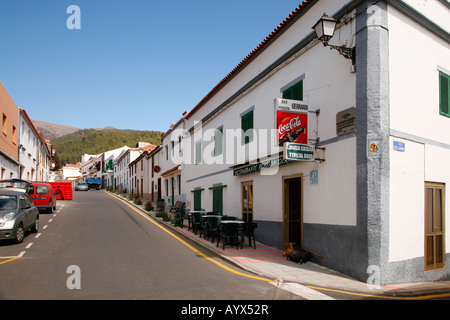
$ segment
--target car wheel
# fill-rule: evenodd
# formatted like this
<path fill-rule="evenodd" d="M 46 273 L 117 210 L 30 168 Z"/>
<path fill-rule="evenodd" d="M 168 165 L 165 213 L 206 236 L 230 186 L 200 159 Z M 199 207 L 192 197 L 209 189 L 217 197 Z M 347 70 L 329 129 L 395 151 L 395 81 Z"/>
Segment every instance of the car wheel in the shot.
<path fill-rule="evenodd" d="M 23 242 L 25 235 L 25 231 L 21 223 L 16 230 L 16 235 L 14 241 L 14 242 L 18 244 Z"/>
<path fill-rule="evenodd" d="M 31 229 L 31 230 L 33 233 L 37 233 L 39 229 L 39 217 L 37 216 L 34 224 Z"/>

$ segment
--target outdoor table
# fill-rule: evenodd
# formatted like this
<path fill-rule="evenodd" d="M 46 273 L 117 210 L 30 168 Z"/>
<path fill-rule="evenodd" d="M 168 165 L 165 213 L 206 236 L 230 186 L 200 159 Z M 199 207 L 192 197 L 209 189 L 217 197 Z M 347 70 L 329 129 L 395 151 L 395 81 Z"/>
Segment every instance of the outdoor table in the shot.
<path fill-rule="evenodd" d="M 245 222 L 246 221 L 238 220 L 224 220 L 219 223 L 231 223 L 244 224 Z"/>

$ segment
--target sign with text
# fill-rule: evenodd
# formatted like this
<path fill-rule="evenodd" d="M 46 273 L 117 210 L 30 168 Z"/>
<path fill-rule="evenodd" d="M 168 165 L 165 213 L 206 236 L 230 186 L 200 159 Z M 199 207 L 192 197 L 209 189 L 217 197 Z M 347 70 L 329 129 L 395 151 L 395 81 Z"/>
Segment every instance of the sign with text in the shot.
<path fill-rule="evenodd" d="M 284 157 L 286 160 L 305 161 L 313 161 L 314 159 L 314 154 L 315 148 L 316 147 L 305 144 L 291 143 L 285 143 L 284 146 Z"/>
<path fill-rule="evenodd" d="M 307 144 L 308 107 L 309 106 L 302 101 L 278 98 L 276 101 L 276 125 L 278 132 L 278 137 L 279 145 L 282 145 L 286 142 L 300 143 Z"/>

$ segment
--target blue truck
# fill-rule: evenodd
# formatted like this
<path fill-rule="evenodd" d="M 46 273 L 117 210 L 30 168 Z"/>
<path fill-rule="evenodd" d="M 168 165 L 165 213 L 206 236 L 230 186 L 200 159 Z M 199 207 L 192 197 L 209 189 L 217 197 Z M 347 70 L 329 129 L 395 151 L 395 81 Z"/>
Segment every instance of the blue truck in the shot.
<path fill-rule="evenodd" d="M 100 190 L 102 185 L 102 179 L 97 177 L 98 178 L 90 178 L 86 179 L 86 182 L 89 188 L 89 189 L 93 189 Z"/>

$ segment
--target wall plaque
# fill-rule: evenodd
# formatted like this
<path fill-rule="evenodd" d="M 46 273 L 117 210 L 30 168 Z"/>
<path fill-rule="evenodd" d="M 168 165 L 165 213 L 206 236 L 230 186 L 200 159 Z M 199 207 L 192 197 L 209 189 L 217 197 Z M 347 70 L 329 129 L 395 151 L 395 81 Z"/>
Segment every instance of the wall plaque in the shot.
<path fill-rule="evenodd" d="M 350 108 L 342 111 L 336 114 L 336 132 L 338 136 L 339 136 L 351 133 L 356 131 L 356 110 L 355 106 Z"/>

